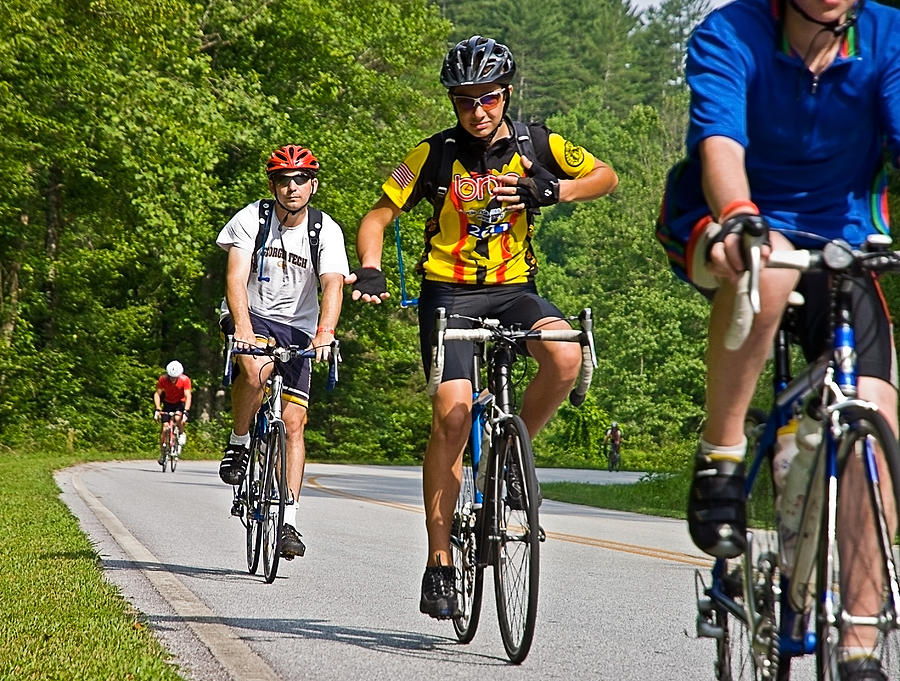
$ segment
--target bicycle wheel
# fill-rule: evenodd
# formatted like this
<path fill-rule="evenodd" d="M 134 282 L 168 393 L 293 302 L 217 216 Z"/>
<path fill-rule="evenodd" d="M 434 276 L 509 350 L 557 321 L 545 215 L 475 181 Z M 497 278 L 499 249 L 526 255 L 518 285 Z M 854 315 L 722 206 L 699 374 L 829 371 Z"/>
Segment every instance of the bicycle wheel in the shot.
<path fill-rule="evenodd" d="M 451 545 L 452 557 L 456 575 L 456 590 L 460 614 L 453 618 L 453 624 L 458 640 L 462 643 L 469 643 L 475 635 L 480 618 L 483 590 L 483 566 L 478 564 L 477 523 L 475 504 L 475 485 L 471 463 L 471 451 L 467 447 L 463 468 L 461 485 L 451 531 Z M 486 452 L 481 461 L 481 465 L 486 465 L 489 457 Z"/>
<path fill-rule="evenodd" d="M 522 662 L 528 654 L 533 639 L 537 612 L 539 577 L 540 530 L 538 519 L 539 489 L 534 467 L 533 451 L 526 427 L 519 416 L 513 416 L 502 424 L 499 436 L 493 444 L 499 474 L 495 489 L 497 493 L 493 501 L 498 527 L 497 559 L 494 564 L 494 577 L 495 593 L 501 636 L 509 659 L 516 664 Z M 520 489 L 516 490 L 515 475 Z"/>
<path fill-rule="evenodd" d="M 254 435 L 250 448 L 247 471 L 241 489 L 242 502 L 244 506 L 244 522 L 246 530 L 246 552 L 248 569 L 250 574 L 255 574 L 259 565 L 263 523 L 262 520 L 261 495 L 264 485 L 265 455 L 260 446 L 261 439 Z"/>
<path fill-rule="evenodd" d="M 164 436 L 163 440 L 160 444 L 160 457 L 159 461 L 162 469 L 162 473 L 166 471 L 166 462 L 168 459 L 170 452 L 170 445 L 168 436 Z"/>
<path fill-rule="evenodd" d="M 745 616 L 741 617 L 728 610 L 720 601 L 715 603 L 713 610 L 713 624 L 720 629 L 721 635 L 716 638 L 716 678 L 720 681 L 769 681 L 784 680 L 789 677 L 789 662 L 779 658 L 780 587 L 781 577 L 778 558 L 778 539 L 775 522 L 775 498 L 771 472 L 771 452 L 763 452 L 766 456 L 748 494 L 746 509 L 749 524 L 753 528 L 748 534 L 747 548 L 743 555 L 726 563 L 723 573 L 721 588 L 727 598 L 743 609 Z M 748 453 L 753 456 L 757 450 L 757 440 L 763 429 L 757 426 L 765 423 L 766 414 L 752 409 L 745 418 L 745 432 L 748 437 Z"/>
<path fill-rule="evenodd" d="M 826 488 L 823 504 L 823 518 L 817 562 L 816 587 L 817 672 L 820 680 L 839 681 L 838 659 L 840 646 L 869 650 L 880 660 L 887 679 L 900 680 L 900 633 L 894 620 L 899 606 L 895 539 L 896 523 L 894 519 L 897 491 L 900 487 L 900 450 L 888 424 L 880 413 L 863 407 L 850 407 L 841 412 L 842 434 L 838 447 L 839 467 L 836 490 L 832 484 Z M 883 454 L 876 476 L 866 475 L 865 468 L 874 464 L 876 448 Z M 864 531 L 874 521 L 874 531 Z"/>
<path fill-rule="evenodd" d="M 261 504 L 263 529 L 262 548 L 264 573 L 267 584 L 273 582 L 276 576 L 280 556 L 281 532 L 284 516 L 286 496 L 286 470 L 285 431 L 283 423 L 277 421 L 270 424 L 267 440 L 265 475 Z"/>
<path fill-rule="evenodd" d="M 173 441 L 170 446 L 170 449 L 168 458 L 170 470 L 171 472 L 175 472 L 181 447 L 177 440 L 177 435 L 173 437 Z"/>

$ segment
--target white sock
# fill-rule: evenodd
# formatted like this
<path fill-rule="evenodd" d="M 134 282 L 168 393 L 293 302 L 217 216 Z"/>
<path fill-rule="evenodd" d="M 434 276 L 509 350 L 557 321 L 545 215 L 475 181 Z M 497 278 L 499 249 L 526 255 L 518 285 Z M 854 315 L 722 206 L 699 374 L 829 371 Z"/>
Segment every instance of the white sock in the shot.
<path fill-rule="evenodd" d="M 874 657 L 874 651 L 872 648 L 862 647 L 846 647 L 839 645 L 838 650 L 839 660 L 842 662 L 846 662 L 865 659 Z"/>
<path fill-rule="evenodd" d="M 286 503 L 285 507 L 284 520 L 284 524 L 288 524 L 297 529 L 296 521 L 297 509 L 297 503 L 296 502 L 292 503 Z"/>
<path fill-rule="evenodd" d="M 727 446 L 711 444 L 701 438 L 700 441 L 700 452 L 713 460 L 725 460 L 739 462 L 744 460 L 746 451 L 747 442 L 745 437 L 740 444 Z"/>
<path fill-rule="evenodd" d="M 250 436 L 249 431 L 247 434 L 240 436 L 235 434 L 232 429 L 229 440 L 229 444 L 237 444 L 245 446 L 249 446 L 250 440 Z"/>

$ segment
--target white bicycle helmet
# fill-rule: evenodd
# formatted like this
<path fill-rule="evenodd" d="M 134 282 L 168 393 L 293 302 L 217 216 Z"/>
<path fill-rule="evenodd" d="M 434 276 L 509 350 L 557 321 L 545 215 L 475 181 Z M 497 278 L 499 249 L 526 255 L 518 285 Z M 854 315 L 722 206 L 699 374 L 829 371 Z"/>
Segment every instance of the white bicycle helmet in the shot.
<path fill-rule="evenodd" d="M 176 379 L 184 373 L 183 366 L 179 361 L 173 359 L 166 367 L 166 372 L 169 377 L 173 379 Z"/>

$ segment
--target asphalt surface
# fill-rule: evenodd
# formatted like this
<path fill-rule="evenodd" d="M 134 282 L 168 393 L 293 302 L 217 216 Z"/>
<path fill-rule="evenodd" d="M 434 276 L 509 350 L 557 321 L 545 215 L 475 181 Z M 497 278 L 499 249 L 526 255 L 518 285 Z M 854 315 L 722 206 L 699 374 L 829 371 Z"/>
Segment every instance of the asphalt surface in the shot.
<path fill-rule="evenodd" d="M 509 665 L 500 640 L 493 600 L 493 576 L 486 573 L 482 621 L 472 644 L 458 644 L 450 623 L 432 620 L 418 613 L 419 586 L 426 553 L 419 468 L 309 465 L 300 505 L 300 528 L 308 548 L 305 557 L 282 563 L 273 585 L 246 571 L 243 525 L 228 514 L 232 490 L 218 481 L 216 462 L 183 461 L 175 473 L 162 473 L 154 460 L 85 465 L 57 473 L 61 494 L 98 550 L 105 574 L 144 615 L 186 678 L 214 681 L 229 679 L 468 679 L 472 678 L 653 680 L 712 677 L 713 642 L 694 638 L 694 570 L 711 565 L 691 544 L 683 522 L 544 501 L 540 519 L 548 537 L 541 550 L 541 589 L 537 630 L 531 653 L 521 666 Z M 640 473 L 540 469 L 539 479 L 632 483 Z"/>

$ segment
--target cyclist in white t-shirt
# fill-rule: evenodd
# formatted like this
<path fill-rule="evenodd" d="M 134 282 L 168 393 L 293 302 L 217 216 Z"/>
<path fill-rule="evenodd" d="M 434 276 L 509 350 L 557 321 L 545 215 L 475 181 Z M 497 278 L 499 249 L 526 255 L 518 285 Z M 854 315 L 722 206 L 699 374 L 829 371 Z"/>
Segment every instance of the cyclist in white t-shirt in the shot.
<path fill-rule="evenodd" d="M 316 361 L 327 361 L 341 309 L 343 281 L 350 272 L 341 228 L 330 216 L 308 205 L 318 186 L 319 162 L 309 150 L 299 145 L 287 145 L 275 151 L 267 161 L 266 172 L 274 200 L 252 202 L 233 216 L 218 235 L 217 244 L 228 252 L 225 297 L 220 325 L 224 333 L 233 334 L 235 349 L 263 346 L 271 336 L 280 346 L 293 345 L 316 348 Z M 312 360 L 298 358 L 284 368 L 283 417 L 286 426 L 288 483 L 291 496 L 286 507 L 280 553 L 289 559 L 306 551 L 297 531 L 296 512 L 305 462 L 304 430 L 307 418 Z M 253 356 L 236 355 L 237 364 L 231 393 L 233 426 L 220 466 L 220 476 L 227 484 L 240 485 L 245 472 L 252 420 L 260 404 L 272 364 Z M 316 249 L 311 248 L 311 238 L 318 241 Z M 317 290 L 321 284 L 321 312 Z"/>

